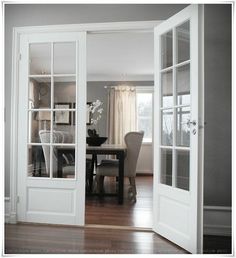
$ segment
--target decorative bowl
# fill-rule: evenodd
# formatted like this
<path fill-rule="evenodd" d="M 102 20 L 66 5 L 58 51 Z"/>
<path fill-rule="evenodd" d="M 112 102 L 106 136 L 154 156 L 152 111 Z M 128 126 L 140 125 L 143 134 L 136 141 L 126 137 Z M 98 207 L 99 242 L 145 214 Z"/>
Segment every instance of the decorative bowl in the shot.
<path fill-rule="evenodd" d="M 107 139 L 107 137 L 86 137 L 86 143 L 90 146 L 99 146 L 104 143 Z"/>

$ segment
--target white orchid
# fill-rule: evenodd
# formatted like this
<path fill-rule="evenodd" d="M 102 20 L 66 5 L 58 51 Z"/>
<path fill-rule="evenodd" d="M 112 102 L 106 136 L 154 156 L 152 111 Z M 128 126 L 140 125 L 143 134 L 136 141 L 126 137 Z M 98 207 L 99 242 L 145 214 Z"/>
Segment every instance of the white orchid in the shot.
<path fill-rule="evenodd" d="M 103 105 L 103 101 L 102 103 L 101 101 L 97 99 L 95 102 L 92 102 L 89 108 L 89 111 L 93 114 L 93 118 L 91 120 L 91 124 L 93 125 L 97 125 L 99 120 L 101 119 L 102 115 L 102 114 L 104 110 L 101 106 Z"/>

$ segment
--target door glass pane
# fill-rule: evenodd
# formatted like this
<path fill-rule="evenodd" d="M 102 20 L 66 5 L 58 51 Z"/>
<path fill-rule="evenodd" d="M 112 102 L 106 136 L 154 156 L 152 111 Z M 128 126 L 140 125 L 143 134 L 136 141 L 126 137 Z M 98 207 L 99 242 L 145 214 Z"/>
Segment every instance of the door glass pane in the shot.
<path fill-rule="evenodd" d="M 189 151 L 181 150 L 177 150 L 176 153 L 177 153 L 176 158 L 177 156 L 177 172 L 176 183 L 176 187 L 179 188 L 186 190 L 189 190 Z"/>
<path fill-rule="evenodd" d="M 172 66 L 173 62 L 173 43 L 172 39 L 173 39 L 172 31 L 169 31 L 161 36 L 161 65 L 162 69 Z"/>
<path fill-rule="evenodd" d="M 50 168 L 50 147 L 48 146 L 42 145 L 44 146 L 35 146 L 29 145 L 28 148 L 28 176 L 31 177 L 49 177 L 50 173 L 49 174 Z"/>
<path fill-rule="evenodd" d="M 73 146 L 66 146 L 60 145 L 62 146 L 54 146 L 52 147 L 53 151 L 52 157 L 53 167 L 53 177 L 56 178 L 74 178 L 75 176 L 75 147 Z"/>
<path fill-rule="evenodd" d="M 162 102 L 162 107 L 169 107 L 173 106 L 173 73 L 171 69 L 170 71 L 164 72 L 163 72 L 161 76 L 161 80 Z"/>
<path fill-rule="evenodd" d="M 75 74 L 76 70 L 76 46 L 75 42 L 64 42 L 62 43 L 54 43 L 54 74 Z"/>
<path fill-rule="evenodd" d="M 173 109 L 169 109 L 167 110 L 162 110 L 162 115 L 161 113 L 162 119 L 162 132 L 161 141 L 162 145 L 171 146 L 173 143 Z"/>
<path fill-rule="evenodd" d="M 62 110 L 58 111 L 55 111 L 53 115 L 54 119 L 53 124 L 53 142 L 56 143 L 75 143 L 75 112 L 71 111 Z"/>
<path fill-rule="evenodd" d="M 177 88 L 176 90 L 177 94 L 177 105 L 189 105 L 190 103 L 190 65 L 188 64 L 177 68 L 176 72 Z"/>
<path fill-rule="evenodd" d="M 176 141 L 176 145 L 179 146 L 185 146 L 189 147 L 190 145 L 190 127 L 188 122 L 190 121 L 190 107 L 184 107 L 182 108 L 177 108 L 177 124 Z"/>
<path fill-rule="evenodd" d="M 170 185 L 171 187 L 172 183 L 172 150 L 166 149 L 161 149 L 161 175 L 160 182 L 163 184 Z"/>
<path fill-rule="evenodd" d="M 51 44 L 49 43 L 38 43 L 34 44 L 30 44 L 29 49 L 29 65 L 30 69 L 29 73 L 32 75 L 41 75 L 50 74 L 51 72 Z"/>
<path fill-rule="evenodd" d="M 181 63 L 182 62 L 190 59 L 190 22 L 188 21 L 183 24 L 177 27 L 176 26 L 177 44 L 177 63 Z"/>
<path fill-rule="evenodd" d="M 31 143 L 49 143 L 50 141 L 50 136 L 51 118 L 50 111 L 31 111 L 33 112 L 29 112 L 29 116 L 28 121 L 29 121 L 28 132 L 28 142 Z M 47 132 L 47 134 L 42 133 L 44 132 Z"/>
<path fill-rule="evenodd" d="M 29 109 L 33 109 L 50 108 L 51 106 L 51 81 L 50 77 L 46 78 L 30 78 L 29 85 Z"/>
<path fill-rule="evenodd" d="M 57 108 L 59 107 L 55 104 L 60 103 L 71 104 L 76 102 L 76 81 L 75 77 L 71 76 L 73 77 L 54 77 L 54 107 Z"/>

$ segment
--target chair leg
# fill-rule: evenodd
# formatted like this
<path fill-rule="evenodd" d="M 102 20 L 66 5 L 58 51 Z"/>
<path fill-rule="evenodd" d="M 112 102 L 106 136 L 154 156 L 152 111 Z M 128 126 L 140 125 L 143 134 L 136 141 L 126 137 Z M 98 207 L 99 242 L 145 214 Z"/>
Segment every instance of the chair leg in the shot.
<path fill-rule="evenodd" d="M 136 186 L 135 177 L 129 177 L 129 181 L 131 186 L 131 201 L 132 199 L 135 203 L 136 201 L 136 197 L 137 193 Z"/>
<path fill-rule="evenodd" d="M 134 191 L 134 194 L 137 195 L 136 184 L 135 177 L 129 177 L 129 180 L 130 184 L 132 187 Z"/>

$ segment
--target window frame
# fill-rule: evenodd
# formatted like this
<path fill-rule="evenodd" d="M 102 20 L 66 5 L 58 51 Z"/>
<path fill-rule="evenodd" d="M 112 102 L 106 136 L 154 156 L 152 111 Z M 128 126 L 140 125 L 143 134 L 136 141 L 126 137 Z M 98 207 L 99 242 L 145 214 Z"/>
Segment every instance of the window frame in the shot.
<path fill-rule="evenodd" d="M 144 136 L 143 140 L 142 145 L 152 145 L 153 141 L 153 116 L 154 100 L 154 85 L 150 86 L 136 86 L 136 127 L 138 131 L 138 123 L 139 119 L 138 112 L 138 106 L 137 95 L 143 93 L 148 93 L 152 94 L 152 112 L 151 116 L 152 124 L 152 137 L 150 141 L 148 140 Z"/>

